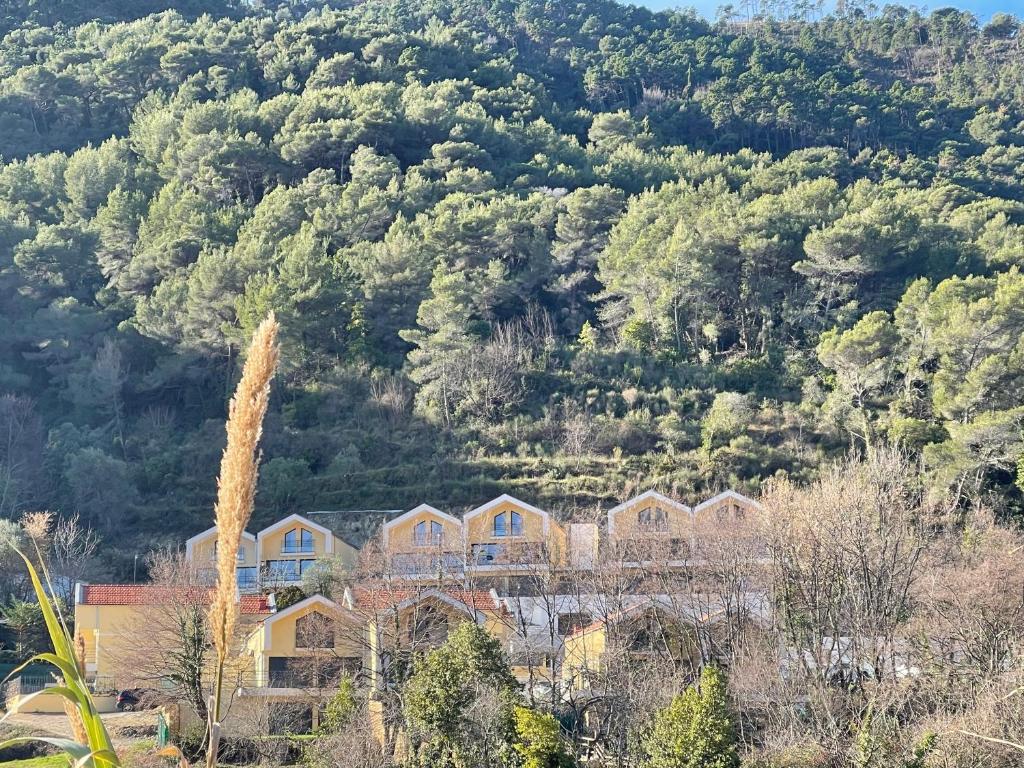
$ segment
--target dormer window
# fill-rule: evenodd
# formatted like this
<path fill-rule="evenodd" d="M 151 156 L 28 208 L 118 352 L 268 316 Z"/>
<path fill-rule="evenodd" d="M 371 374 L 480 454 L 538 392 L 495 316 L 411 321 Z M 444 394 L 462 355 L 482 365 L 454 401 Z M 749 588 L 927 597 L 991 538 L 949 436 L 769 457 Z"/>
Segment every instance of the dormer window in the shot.
<path fill-rule="evenodd" d="M 666 531 L 668 528 L 666 511 L 659 507 L 647 507 L 638 511 L 638 523 L 639 527 L 646 530 L 661 531 Z"/>
<path fill-rule="evenodd" d="M 303 528 L 294 528 L 287 532 L 284 537 L 282 553 L 286 554 L 305 553 L 310 553 L 314 552 L 313 536 L 312 532 Z"/>
<path fill-rule="evenodd" d="M 422 520 L 414 526 L 413 541 L 416 546 L 439 545 L 443 540 L 443 528 L 442 524 L 436 521 L 428 520 Z"/>
<path fill-rule="evenodd" d="M 716 520 L 721 523 L 726 523 L 734 520 L 739 521 L 744 519 L 746 511 L 744 507 L 738 504 L 732 503 L 720 505 L 716 512 Z"/>
<path fill-rule="evenodd" d="M 493 521 L 493 533 L 494 537 L 498 538 L 523 535 L 523 530 L 522 515 L 516 511 L 512 511 L 496 515 Z"/>

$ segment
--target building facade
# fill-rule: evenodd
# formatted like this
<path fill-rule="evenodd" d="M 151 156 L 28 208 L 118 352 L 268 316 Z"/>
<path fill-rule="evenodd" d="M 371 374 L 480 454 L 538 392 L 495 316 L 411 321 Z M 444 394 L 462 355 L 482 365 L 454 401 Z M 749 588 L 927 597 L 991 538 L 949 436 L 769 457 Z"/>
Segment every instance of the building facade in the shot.
<path fill-rule="evenodd" d="M 628 633 L 654 615 L 662 625 L 679 627 L 656 648 L 686 663 L 700 664 L 699 637 L 693 633 L 695 607 L 671 617 L 681 591 L 692 588 L 706 552 L 701 530 L 740 530 L 747 539 L 755 535 L 762 507 L 754 500 L 729 491 L 692 506 L 652 490 L 610 508 L 602 521 L 561 521 L 545 510 L 505 493 L 458 516 L 423 503 L 383 523 L 379 538 L 365 545 L 358 575 L 354 571 L 360 551 L 326 527 L 302 515 L 290 515 L 244 538 L 237 554 L 241 621 L 237 654 L 232 663 L 232 714 L 265 730 L 316 728 L 320 710 L 344 676 L 379 693 L 399 684 L 416 656 L 442 643 L 460 621 L 475 621 L 500 640 L 518 681 L 534 699 L 579 694 L 623 652 L 654 653 L 654 646 L 643 648 Z M 146 624 L 163 603 L 169 611 L 179 598 L 154 586 L 79 585 L 75 608 L 76 629 L 86 646 L 86 673 L 99 690 L 139 684 L 123 675 L 135 626 Z M 316 593 L 279 610 L 273 594 L 283 587 L 308 583 L 309 569 L 324 561 L 352 574 L 349 586 L 333 599 Z M 214 582 L 218 540 L 215 526 L 186 541 L 186 559 L 195 569 L 200 595 Z"/>

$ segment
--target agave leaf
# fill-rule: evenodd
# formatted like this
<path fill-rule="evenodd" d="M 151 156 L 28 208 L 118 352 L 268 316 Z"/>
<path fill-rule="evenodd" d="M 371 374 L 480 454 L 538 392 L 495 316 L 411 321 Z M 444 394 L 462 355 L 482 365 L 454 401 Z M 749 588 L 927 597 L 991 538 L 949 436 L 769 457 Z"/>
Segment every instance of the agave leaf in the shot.
<path fill-rule="evenodd" d="M 0 750 L 20 744 L 30 743 L 34 742 L 43 743 L 56 747 L 67 753 L 75 760 L 91 756 L 91 752 L 88 746 L 83 745 L 71 739 L 54 737 L 44 737 L 26 736 L 24 737 L 16 737 L 8 739 L 0 743 Z"/>
<path fill-rule="evenodd" d="M 109 735 L 96 709 L 78 666 L 78 660 L 67 628 L 57 615 L 35 568 L 29 559 L 21 552 L 16 550 L 23 560 L 29 573 L 54 650 L 54 654 L 40 654 L 40 658 L 54 664 L 60 668 L 65 677 L 66 690 L 74 696 L 74 702 L 86 732 L 89 745 L 77 745 L 79 749 L 76 759 L 94 753 L 96 757 L 88 757 L 87 762 L 91 764 L 101 763 L 115 766 L 119 764 Z"/>
<path fill-rule="evenodd" d="M 72 768 L 85 768 L 91 761 L 100 759 L 115 763 L 118 759 L 116 753 L 110 750 L 102 749 L 104 750 L 96 750 L 85 755 L 77 759 Z"/>
<path fill-rule="evenodd" d="M 13 715 L 17 713 L 26 705 L 33 700 L 46 694 L 51 693 L 62 697 L 70 701 L 77 706 L 80 702 L 77 693 L 63 686 L 52 686 L 29 694 L 19 699 L 16 705 L 10 708 L 7 712 L 0 720 L 0 725 Z"/>
<path fill-rule="evenodd" d="M 28 558 L 20 550 L 16 550 L 26 564 L 44 619 L 56 655 L 73 663 L 76 657 L 66 629 L 57 617 L 49 598 L 39 578 L 37 571 Z"/>
<path fill-rule="evenodd" d="M 53 653 L 45 652 L 33 656 L 15 668 L 10 673 L 2 682 L 5 683 L 33 663 L 39 661 L 45 662 L 57 667 L 63 675 L 66 682 L 78 676 L 77 669 L 77 664 L 71 665 L 65 660 Z"/>

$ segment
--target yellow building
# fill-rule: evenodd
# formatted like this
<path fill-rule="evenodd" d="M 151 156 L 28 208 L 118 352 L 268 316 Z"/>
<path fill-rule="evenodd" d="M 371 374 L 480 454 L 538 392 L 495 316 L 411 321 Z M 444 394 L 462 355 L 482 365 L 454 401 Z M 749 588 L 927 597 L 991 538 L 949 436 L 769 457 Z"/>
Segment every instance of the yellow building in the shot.
<path fill-rule="evenodd" d="M 178 613 L 190 607 L 206 609 L 210 593 L 207 587 L 190 587 L 176 588 L 148 585 L 78 584 L 75 590 L 74 623 L 75 633 L 84 647 L 86 678 L 99 691 L 115 691 L 129 687 L 160 687 L 161 663 L 157 657 L 161 648 L 174 643 L 177 630 Z M 256 622 L 273 612 L 273 596 L 243 594 L 239 599 L 240 623 L 243 627 Z"/>
<path fill-rule="evenodd" d="M 356 548 L 338 537 L 328 528 L 297 514 L 292 514 L 266 527 L 256 534 L 257 550 L 260 566 L 260 584 L 265 587 L 277 587 L 301 583 L 303 575 L 321 558 L 337 558 L 350 570 L 355 564 L 358 554 Z"/>
<path fill-rule="evenodd" d="M 753 540 L 762 509 L 756 501 L 729 490 L 692 508 L 652 489 L 608 511 L 606 537 L 594 522 L 557 523 L 548 512 L 505 494 L 457 517 L 424 503 L 385 523 L 380 534 L 384 561 L 380 583 L 355 585 L 337 602 L 316 594 L 277 612 L 273 595 L 241 594 L 240 649 L 228 677 L 235 691 L 232 715 L 265 730 L 316 726 L 320 706 L 332 695 L 342 674 L 379 689 L 402 675 L 413 655 L 445 641 L 450 627 L 469 619 L 485 626 L 509 654 L 515 676 L 524 686 L 555 686 L 560 673 L 568 690 L 581 690 L 618 660 L 657 652 L 684 664 L 691 660 L 700 622 L 691 617 L 674 621 L 665 606 L 636 607 L 645 587 L 638 581 L 631 587 L 637 595 L 576 594 L 585 580 L 555 601 L 537 598 L 537 590 L 556 589 L 568 573 L 621 565 L 643 566 L 660 557 L 674 568 L 698 565 L 711 537 L 737 536 L 736 542 Z M 87 676 L 100 691 L 139 686 L 146 675 L 133 663 L 141 637 L 152 638 L 162 623 L 173 629 L 182 593 L 151 585 L 79 585 L 76 591 L 75 626 L 85 645 Z M 333 559 L 352 569 L 359 552 L 329 528 L 301 515 L 290 515 L 253 534 L 245 533 L 237 555 L 240 592 L 267 591 L 300 582 L 318 560 Z M 218 532 L 215 526 L 186 541 L 186 556 L 201 574 L 213 576 Z M 208 587 L 199 586 L 185 596 L 205 605 Z M 679 630 L 661 633 L 661 646 L 652 645 L 654 624 Z M 616 608 L 599 609 L 613 598 Z"/>
<path fill-rule="evenodd" d="M 648 602 L 618 611 L 578 629 L 565 638 L 563 647 L 562 676 L 563 688 L 566 695 L 578 694 L 604 684 L 615 685 L 622 682 L 619 673 L 625 669 L 653 671 L 653 666 L 660 662 L 676 667 L 689 665 L 694 671 L 700 668 L 700 651 L 698 629 L 706 618 L 678 615 L 678 611 L 667 605 L 652 604 Z"/>
<path fill-rule="evenodd" d="M 326 558 L 336 559 L 346 571 L 354 568 L 358 555 L 358 549 L 327 528 L 296 513 L 270 525 L 254 535 L 243 531 L 242 542 L 237 553 L 238 563 L 236 574 L 240 591 L 249 592 L 301 583 L 304 574 L 319 560 Z M 185 549 L 186 558 L 196 569 L 201 583 L 215 584 L 218 529 L 214 526 L 186 540 Z"/>
<path fill-rule="evenodd" d="M 543 568 L 558 567 L 565 564 L 567 552 L 567 535 L 565 529 L 545 511 L 506 494 L 469 511 L 462 519 L 466 542 L 467 568 L 477 574 L 528 572 Z"/>
<path fill-rule="evenodd" d="M 318 727 L 321 707 L 336 693 L 341 677 L 348 677 L 358 681 L 364 674 L 367 649 L 364 624 L 360 618 L 339 604 L 323 596 L 314 595 L 266 617 L 247 636 L 244 648 L 249 659 L 248 672 L 239 682 L 236 696 L 250 720 L 260 726 L 256 729 L 271 733 L 302 732 Z"/>
<path fill-rule="evenodd" d="M 690 552 L 693 529 L 693 517 L 691 508 L 656 491 L 649 490 L 609 510 L 607 517 L 609 556 L 613 561 L 637 564 L 653 561 L 684 562 Z"/>
<path fill-rule="evenodd" d="M 386 569 L 389 574 L 399 577 L 412 578 L 442 579 L 462 576 L 465 564 L 465 545 L 462 520 L 426 504 L 422 504 L 385 523 L 382 530 L 382 548 L 387 560 Z"/>
<path fill-rule="evenodd" d="M 727 490 L 693 507 L 693 514 L 695 523 L 700 525 L 706 522 L 716 526 L 725 523 L 748 522 L 763 510 L 761 504 L 755 500 L 731 490 Z"/>
<path fill-rule="evenodd" d="M 185 546 L 186 559 L 195 567 L 201 581 L 213 585 L 216 581 L 216 566 L 218 531 L 217 525 L 212 527 L 188 539 Z M 256 536 L 244 531 L 237 555 L 238 562 L 236 576 L 240 590 L 247 592 L 256 590 L 258 586 L 259 561 Z"/>
<path fill-rule="evenodd" d="M 409 585 L 403 586 L 382 584 L 360 586 L 346 590 L 343 605 L 358 616 L 366 629 L 368 673 L 371 686 L 377 689 L 385 688 L 406 671 L 414 655 L 425 652 L 443 643 L 454 626 L 463 621 L 474 621 L 486 627 L 492 634 L 501 637 L 505 631 L 506 618 L 494 593 L 489 591 Z"/>

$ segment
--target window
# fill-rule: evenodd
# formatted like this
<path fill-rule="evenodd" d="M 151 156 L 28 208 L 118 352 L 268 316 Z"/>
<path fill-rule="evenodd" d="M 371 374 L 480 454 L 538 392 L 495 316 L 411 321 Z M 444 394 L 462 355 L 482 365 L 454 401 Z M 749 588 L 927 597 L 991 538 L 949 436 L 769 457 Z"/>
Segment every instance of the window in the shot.
<path fill-rule="evenodd" d="M 445 613 L 429 605 L 421 608 L 414 617 L 412 624 L 410 642 L 442 643 L 447 638 L 449 629 L 449 618 Z"/>
<path fill-rule="evenodd" d="M 423 520 L 417 523 L 414 529 L 414 544 L 418 546 L 433 545 L 438 545 L 442 543 L 443 537 L 443 528 L 442 524 L 436 521 Z"/>
<path fill-rule="evenodd" d="M 312 532 L 306 529 L 300 528 L 293 528 L 285 534 L 282 549 L 282 554 L 310 553 L 314 552 L 313 536 Z"/>
<path fill-rule="evenodd" d="M 268 580 L 277 581 L 298 581 L 300 576 L 299 567 L 299 561 L 293 560 L 270 560 L 265 562 Z"/>
<path fill-rule="evenodd" d="M 236 570 L 236 577 L 239 589 L 252 589 L 256 587 L 258 583 L 256 567 L 238 567 Z"/>
<path fill-rule="evenodd" d="M 471 553 L 473 562 L 477 565 L 487 565 L 495 563 L 502 557 L 504 548 L 498 544 L 488 543 L 490 544 L 473 544 Z"/>
<path fill-rule="evenodd" d="M 236 559 L 240 562 L 244 562 L 245 558 L 244 546 L 240 545 L 236 555 Z M 218 543 L 215 539 L 213 546 L 213 558 L 216 560 L 218 551 Z"/>
<path fill-rule="evenodd" d="M 493 535 L 496 537 L 519 536 L 523 535 L 523 528 L 522 515 L 515 511 L 508 512 L 496 515 L 493 521 Z"/>
<path fill-rule="evenodd" d="M 659 507 L 647 507 L 638 511 L 638 523 L 640 527 L 649 530 L 663 531 L 667 529 L 667 515 L 665 510 Z"/>

